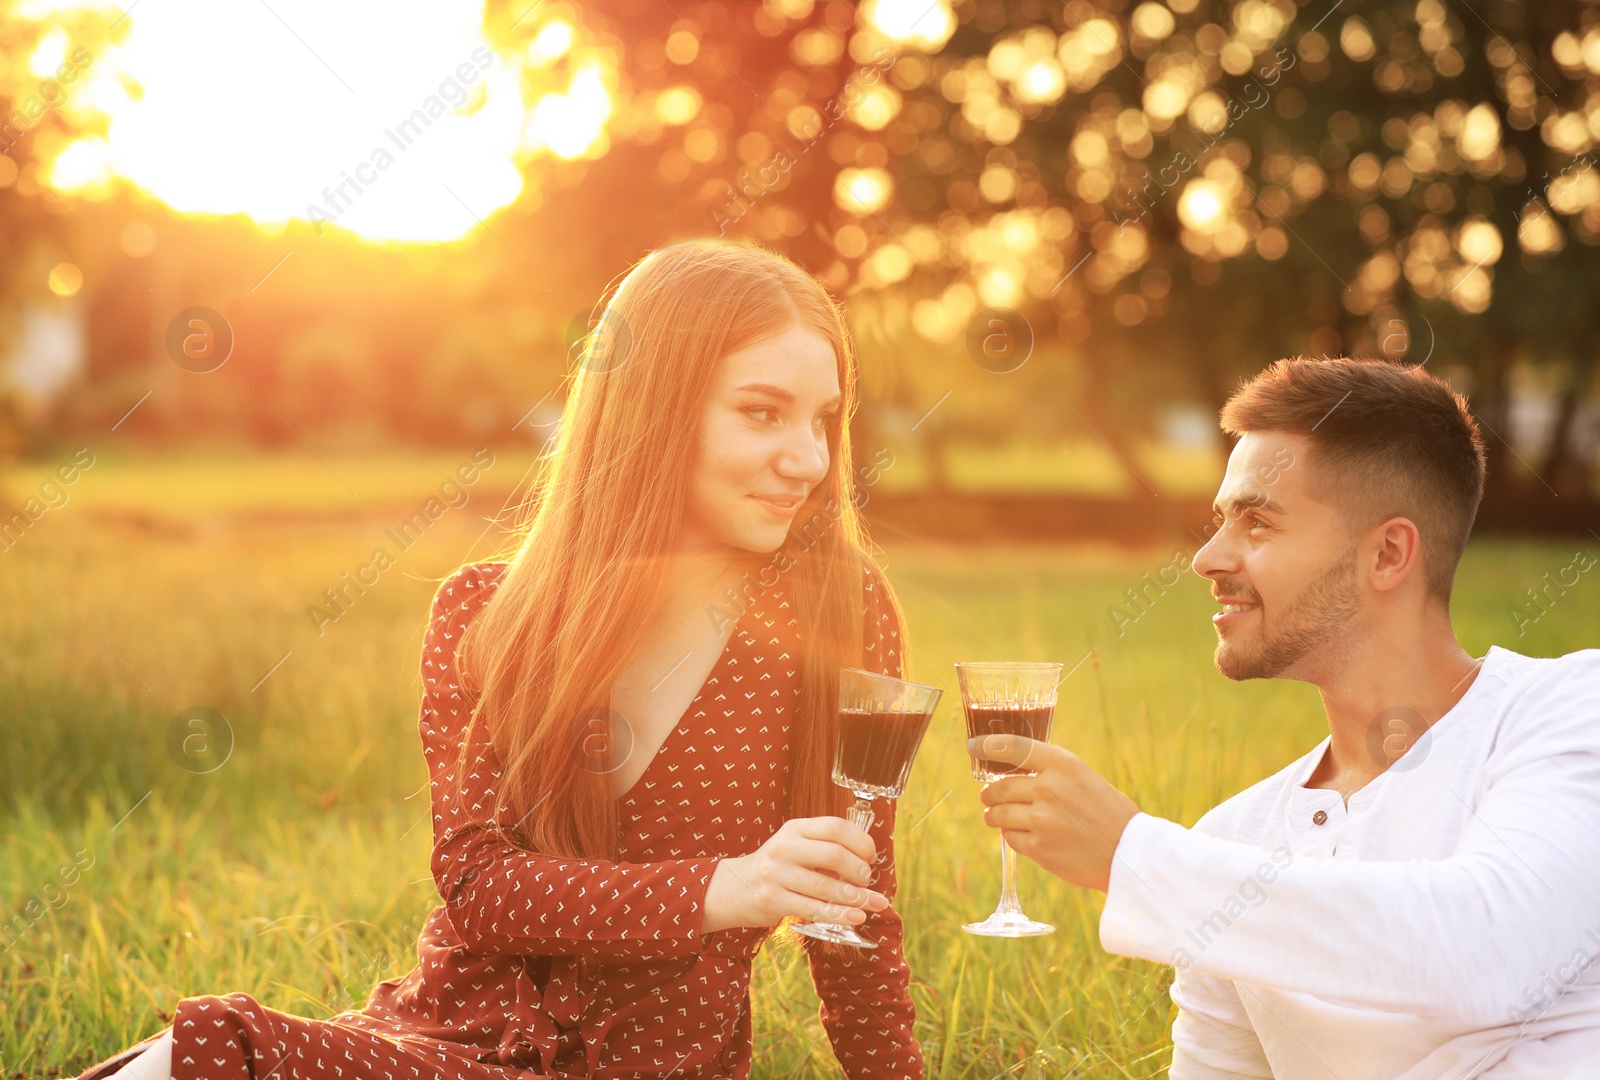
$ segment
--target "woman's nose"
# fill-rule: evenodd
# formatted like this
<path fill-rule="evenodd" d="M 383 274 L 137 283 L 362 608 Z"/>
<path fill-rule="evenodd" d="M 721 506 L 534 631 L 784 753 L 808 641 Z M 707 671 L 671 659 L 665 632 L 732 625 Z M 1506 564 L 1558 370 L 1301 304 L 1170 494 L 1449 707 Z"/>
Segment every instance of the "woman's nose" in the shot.
<path fill-rule="evenodd" d="M 829 450 L 826 438 L 817 436 L 810 432 L 800 432 L 789 440 L 778 462 L 779 472 L 783 475 L 804 481 L 813 485 L 821 482 L 827 473 L 829 461 Z"/>

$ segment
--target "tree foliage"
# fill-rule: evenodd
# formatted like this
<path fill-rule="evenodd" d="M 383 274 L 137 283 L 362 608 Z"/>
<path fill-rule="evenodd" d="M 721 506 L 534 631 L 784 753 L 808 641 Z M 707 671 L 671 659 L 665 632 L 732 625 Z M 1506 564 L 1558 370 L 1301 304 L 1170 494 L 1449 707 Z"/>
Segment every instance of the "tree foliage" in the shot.
<path fill-rule="evenodd" d="M 341 281 L 339 318 L 356 327 L 405 318 L 408 332 L 374 338 L 371 363 L 404 374 L 393 391 L 351 398 L 396 433 L 458 429 L 428 371 L 466 369 L 481 395 L 560 378 L 570 324 L 635 258 L 675 238 L 712 233 L 753 238 L 787 252 L 846 297 L 863 355 L 868 419 L 900 432 L 941 401 L 921 435 L 986 440 L 1090 431 L 1125 452 L 1168 402 L 1220 403 L 1240 379 L 1282 354 L 1364 354 L 1429 365 L 1468 390 L 1491 436 L 1495 475 L 1566 493 L 1592 490 L 1594 464 L 1571 453 L 1586 397 L 1592 396 L 1600 241 L 1600 9 L 1579 1 L 1079 0 L 691 3 L 518 1 L 489 5 L 484 33 L 505 63 L 523 63 L 522 92 L 530 110 L 583 65 L 602 67 L 611 109 L 602 138 L 571 156 L 533 149 L 519 160 L 528 191 L 467 244 L 400 258 L 346 237 L 320 240 L 321 271 L 275 282 L 278 298 L 250 298 L 259 379 L 327 381 L 283 313 L 314 310 L 322 283 Z M 82 233 L 63 241 L 57 199 L 30 174 L 73 118 L 56 109 L 11 152 L 19 174 L 0 188 L 0 240 L 9 252 L 61 243 L 104 261 Z M 1558 402 L 1555 436 L 1525 464 L 1506 442 L 1513 379 L 1544 384 Z M 11 19 L 0 44 L 0 98 L 13 107 L 40 78 L 26 62 L 45 24 Z M 1033 358 L 1013 371 L 981 353 L 1010 312 Z M 363 262 L 392 277 L 431 260 L 430 272 L 397 289 L 364 284 Z M 6 297 L 41 287 L 38 268 L 8 257 Z M 247 279 L 276 257 L 269 242 L 233 249 Z M 525 62 L 556 23 L 572 38 L 559 57 Z M 74 44 L 114 38 L 109 15 L 69 28 Z M 427 312 L 403 296 L 448 277 Z M 194 229 L 178 229 L 191 253 L 206 243 Z M 135 289 L 110 273 L 101 290 Z"/>

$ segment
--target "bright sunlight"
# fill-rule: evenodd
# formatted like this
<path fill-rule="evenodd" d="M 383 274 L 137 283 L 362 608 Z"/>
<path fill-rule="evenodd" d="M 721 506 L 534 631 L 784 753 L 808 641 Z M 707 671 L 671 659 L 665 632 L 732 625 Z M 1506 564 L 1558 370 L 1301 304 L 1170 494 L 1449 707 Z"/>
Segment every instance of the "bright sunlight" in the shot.
<path fill-rule="evenodd" d="M 537 154 L 580 158 L 599 142 L 611 111 L 610 76 L 598 63 L 576 64 L 547 91 L 524 100 L 523 69 L 548 67 L 573 47 L 572 26 L 547 16 L 533 52 L 501 56 L 483 39 L 482 8 L 407 2 L 328 5 L 308 0 L 274 0 L 274 4 L 218 4 L 195 0 L 164 0 L 131 8 L 123 41 L 82 64 L 87 72 L 68 108 L 107 117 L 106 134 L 81 137 L 65 146 L 53 161 L 48 180 L 54 188 L 94 198 L 108 193 L 119 180 L 129 182 L 182 213 L 223 215 L 241 213 L 270 228 L 295 219 L 344 228 L 371 240 L 439 242 L 458 238 L 522 192 L 521 164 Z"/>

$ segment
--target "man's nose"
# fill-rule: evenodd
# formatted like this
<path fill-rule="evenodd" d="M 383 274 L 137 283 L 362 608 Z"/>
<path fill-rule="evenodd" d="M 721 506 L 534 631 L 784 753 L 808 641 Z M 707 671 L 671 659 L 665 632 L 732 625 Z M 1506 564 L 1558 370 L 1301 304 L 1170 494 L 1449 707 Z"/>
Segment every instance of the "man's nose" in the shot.
<path fill-rule="evenodd" d="M 1196 553 L 1192 561 L 1191 568 L 1199 575 L 1210 578 L 1236 571 L 1238 563 L 1230 541 L 1226 536 L 1226 524 L 1222 527 L 1217 529 Z"/>

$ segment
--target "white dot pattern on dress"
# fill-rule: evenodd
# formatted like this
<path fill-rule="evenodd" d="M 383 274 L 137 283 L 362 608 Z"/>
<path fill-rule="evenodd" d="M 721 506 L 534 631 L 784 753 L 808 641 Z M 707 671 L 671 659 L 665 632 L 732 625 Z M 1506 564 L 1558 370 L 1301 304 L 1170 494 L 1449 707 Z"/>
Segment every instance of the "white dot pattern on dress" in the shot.
<path fill-rule="evenodd" d="M 756 593 L 698 694 L 632 789 L 619 802 L 623 861 L 561 858 L 529 852 L 501 840 L 492 815 L 499 765 L 486 736 L 474 735 L 465 788 L 457 795 L 457 753 L 471 709 L 456 679 L 454 652 L 462 631 L 499 585 L 504 563 L 465 566 L 444 582 L 434 599 L 421 665 L 425 690 L 418 724 L 431 776 L 434 829 L 433 873 L 443 901 L 420 931 L 417 968 L 374 989 L 365 1007 L 321 1022 L 266 1008 L 246 993 L 184 998 L 174 1018 L 174 1080 L 313 1077 L 352 1080 L 400 1077 L 581 1077 L 604 1080 L 745 1078 L 751 1067 L 750 960 L 770 932 L 760 927 L 699 934 L 705 891 L 718 859 L 752 852 L 780 826 L 790 762 L 790 723 L 798 693 L 799 641 L 795 613 L 780 586 Z M 863 931 L 881 944 L 871 951 L 820 948 L 804 938 L 823 1022 L 845 1074 L 853 1080 L 910 1080 L 924 1076 L 923 1056 L 915 1038 L 901 920 L 892 908 L 870 916 Z M 862 667 L 898 675 L 900 644 L 887 583 L 870 563 L 863 567 L 867 618 Z M 873 884 L 894 897 L 893 804 L 887 802 L 871 830 L 880 854 Z"/>

